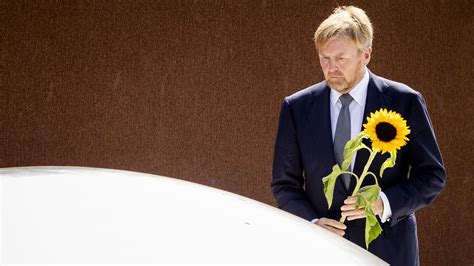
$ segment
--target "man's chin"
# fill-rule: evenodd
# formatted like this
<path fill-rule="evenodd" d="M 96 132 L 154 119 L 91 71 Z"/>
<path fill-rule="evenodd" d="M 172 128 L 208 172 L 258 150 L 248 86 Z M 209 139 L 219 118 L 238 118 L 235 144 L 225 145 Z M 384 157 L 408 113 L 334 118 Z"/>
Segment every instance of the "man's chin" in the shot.
<path fill-rule="evenodd" d="M 341 93 L 345 93 L 348 92 L 348 88 L 347 84 L 344 84 L 337 82 L 326 81 L 330 88 L 331 88 Z"/>

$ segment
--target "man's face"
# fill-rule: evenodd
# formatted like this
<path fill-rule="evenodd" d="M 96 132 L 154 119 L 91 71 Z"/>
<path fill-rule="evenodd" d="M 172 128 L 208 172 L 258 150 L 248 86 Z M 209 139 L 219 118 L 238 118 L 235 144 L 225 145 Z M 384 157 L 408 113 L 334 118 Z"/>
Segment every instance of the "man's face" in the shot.
<path fill-rule="evenodd" d="M 371 48 L 367 48 L 363 53 L 358 49 L 356 42 L 349 38 L 345 37 L 336 37 L 329 40 L 324 46 L 319 49 L 319 58 L 321 67 L 328 85 L 333 89 L 341 93 L 347 93 L 363 78 L 365 66 L 370 62 Z"/>

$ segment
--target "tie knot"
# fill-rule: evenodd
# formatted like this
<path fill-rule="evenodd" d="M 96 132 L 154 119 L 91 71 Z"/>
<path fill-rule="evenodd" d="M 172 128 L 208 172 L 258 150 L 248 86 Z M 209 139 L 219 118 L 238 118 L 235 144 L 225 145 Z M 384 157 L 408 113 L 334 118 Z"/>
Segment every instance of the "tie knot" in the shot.
<path fill-rule="evenodd" d="M 344 94 L 342 95 L 341 95 L 339 99 L 340 99 L 342 106 L 346 106 L 350 104 L 350 103 L 353 99 L 351 95 L 349 94 Z"/>

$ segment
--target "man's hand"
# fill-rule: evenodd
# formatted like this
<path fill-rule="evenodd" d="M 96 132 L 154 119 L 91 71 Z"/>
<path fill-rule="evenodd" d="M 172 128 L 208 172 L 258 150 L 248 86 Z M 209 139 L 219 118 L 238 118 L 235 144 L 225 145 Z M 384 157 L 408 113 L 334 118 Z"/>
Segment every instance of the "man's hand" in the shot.
<path fill-rule="evenodd" d="M 346 216 L 349 221 L 357 219 L 365 218 L 366 216 L 365 215 L 364 208 L 362 207 L 358 209 L 355 208 L 356 201 L 356 197 L 350 196 L 344 202 L 345 206 L 344 204 L 341 208 L 342 213 L 341 214 L 342 216 Z M 383 201 L 379 198 L 373 205 L 373 210 L 375 214 L 381 216 L 384 208 Z"/>
<path fill-rule="evenodd" d="M 348 227 L 338 221 L 326 218 L 322 217 L 324 218 L 320 218 L 316 223 L 318 225 L 340 236 L 342 236 L 346 233 L 345 232 L 344 230 Z"/>

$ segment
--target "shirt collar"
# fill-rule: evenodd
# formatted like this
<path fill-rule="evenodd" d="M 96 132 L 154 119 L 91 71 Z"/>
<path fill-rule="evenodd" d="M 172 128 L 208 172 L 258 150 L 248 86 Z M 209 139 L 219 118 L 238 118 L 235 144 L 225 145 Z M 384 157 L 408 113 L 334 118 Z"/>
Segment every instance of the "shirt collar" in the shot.
<path fill-rule="evenodd" d="M 361 106 L 364 106 L 365 104 L 367 93 L 367 89 L 369 81 L 369 73 L 366 67 L 365 69 L 365 73 L 362 79 L 361 80 L 349 93 L 353 98 L 354 101 Z M 342 94 L 335 90 L 331 88 L 330 93 L 330 100 L 333 105 L 336 105 L 339 99 L 339 98 Z"/>

